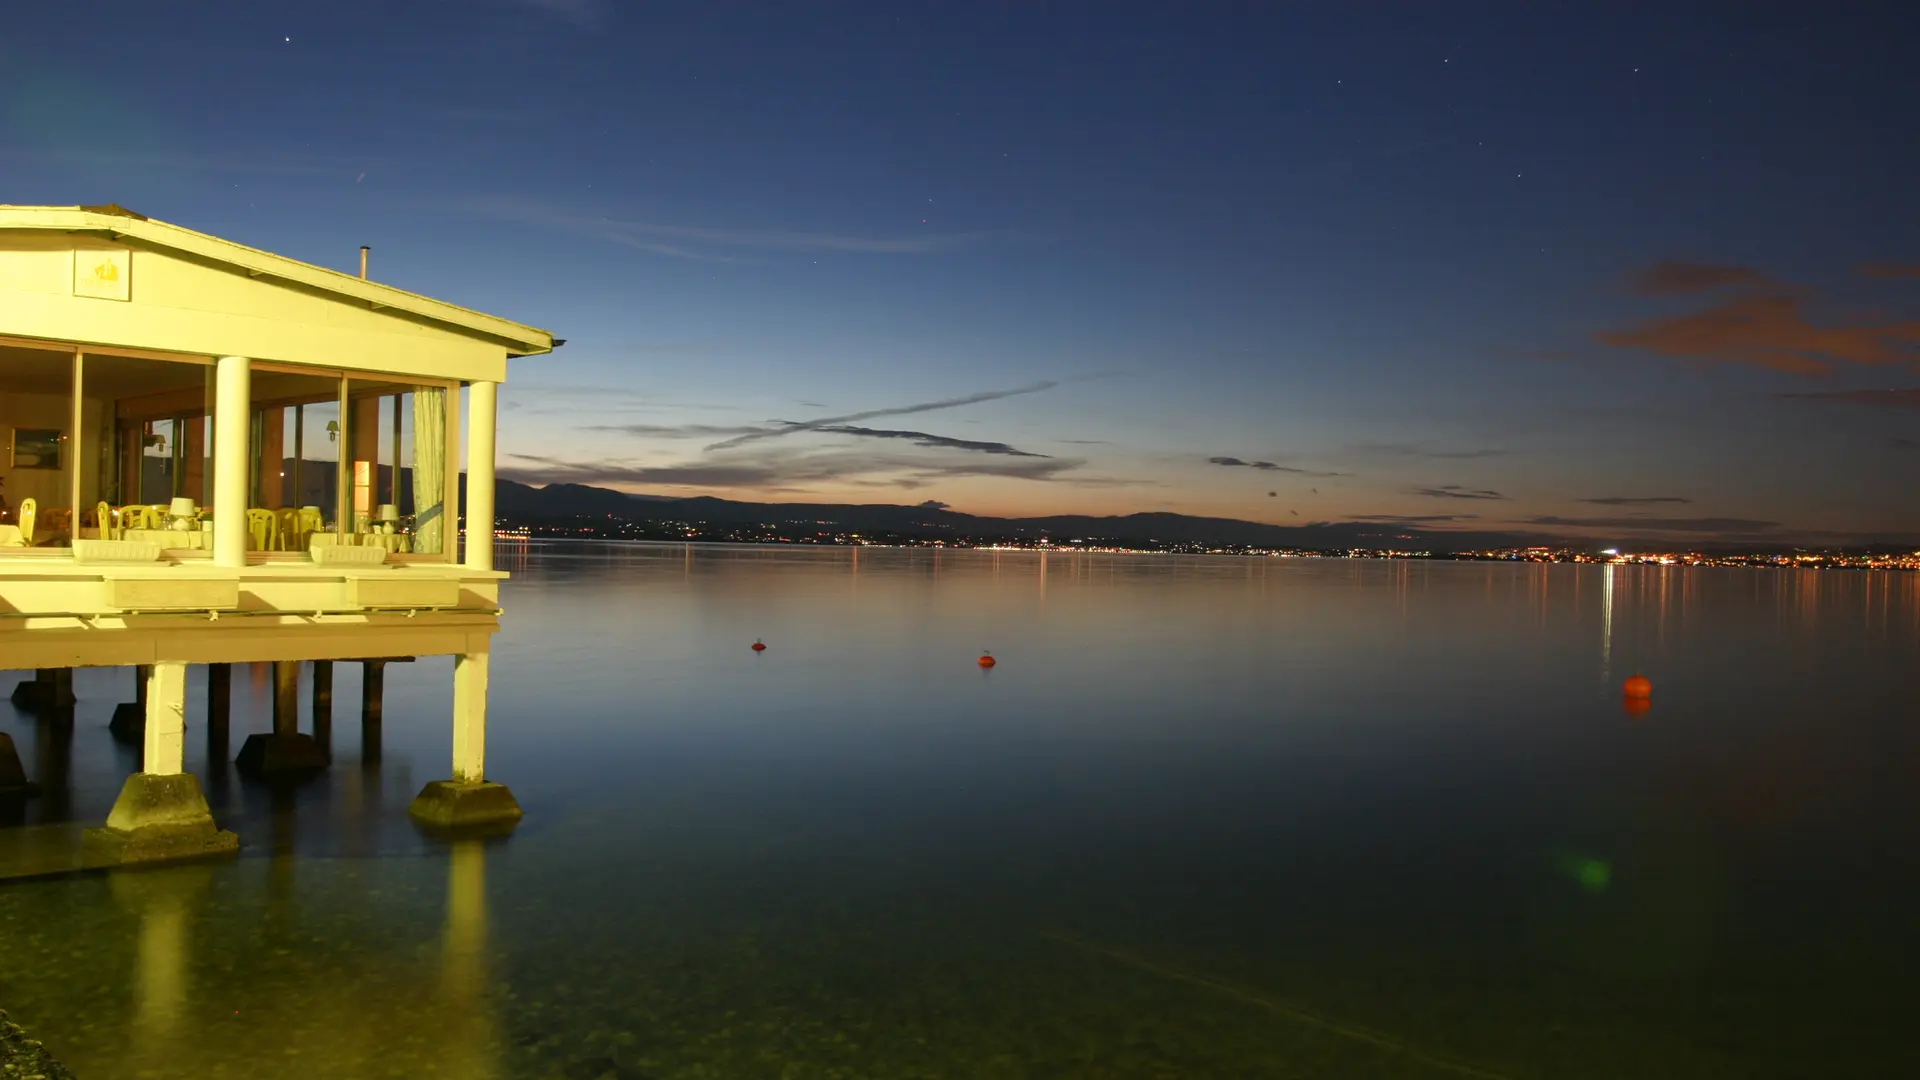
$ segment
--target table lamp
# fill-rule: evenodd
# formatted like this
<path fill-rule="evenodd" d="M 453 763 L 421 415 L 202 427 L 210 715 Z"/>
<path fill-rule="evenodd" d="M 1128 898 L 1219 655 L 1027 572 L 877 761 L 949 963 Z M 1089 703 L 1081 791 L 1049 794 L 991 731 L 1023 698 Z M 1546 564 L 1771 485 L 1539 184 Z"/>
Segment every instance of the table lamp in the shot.
<path fill-rule="evenodd" d="M 171 499 L 169 510 L 170 526 L 174 531 L 189 531 L 196 515 L 196 508 L 192 498 L 176 497 Z"/>

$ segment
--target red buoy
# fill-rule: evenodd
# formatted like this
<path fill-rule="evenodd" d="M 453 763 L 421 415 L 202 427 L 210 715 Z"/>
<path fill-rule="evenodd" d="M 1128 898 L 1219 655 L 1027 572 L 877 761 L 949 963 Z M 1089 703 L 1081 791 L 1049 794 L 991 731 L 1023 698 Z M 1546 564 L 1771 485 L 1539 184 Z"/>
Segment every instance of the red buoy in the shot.
<path fill-rule="evenodd" d="M 766 648 L 765 644 L 757 638 L 751 647 L 754 652 L 763 652 Z"/>
<path fill-rule="evenodd" d="M 1623 688 L 1625 696 L 1630 699 L 1650 699 L 1652 692 L 1652 683 L 1647 677 L 1640 675 L 1633 675 L 1626 680 Z"/>
<path fill-rule="evenodd" d="M 978 665 L 983 668 L 991 668 L 995 666 L 996 661 L 989 652 L 979 656 Z"/>

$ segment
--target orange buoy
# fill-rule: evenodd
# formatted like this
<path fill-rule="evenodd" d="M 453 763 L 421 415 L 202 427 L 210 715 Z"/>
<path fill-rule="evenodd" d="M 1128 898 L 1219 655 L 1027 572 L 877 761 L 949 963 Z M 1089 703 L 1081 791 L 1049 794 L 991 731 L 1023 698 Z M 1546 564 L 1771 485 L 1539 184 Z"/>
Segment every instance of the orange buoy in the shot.
<path fill-rule="evenodd" d="M 766 648 L 765 644 L 757 638 L 751 647 L 754 652 L 763 652 Z"/>
<path fill-rule="evenodd" d="M 1626 680 L 1623 687 L 1625 696 L 1630 699 L 1650 699 L 1652 691 L 1652 683 L 1647 677 L 1640 675 L 1633 675 Z"/>
<path fill-rule="evenodd" d="M 978 660 L 978 665 L 982 668 L 991 668 L 995 666 L 996 661 L 990 653 L 983 653 Z"/>

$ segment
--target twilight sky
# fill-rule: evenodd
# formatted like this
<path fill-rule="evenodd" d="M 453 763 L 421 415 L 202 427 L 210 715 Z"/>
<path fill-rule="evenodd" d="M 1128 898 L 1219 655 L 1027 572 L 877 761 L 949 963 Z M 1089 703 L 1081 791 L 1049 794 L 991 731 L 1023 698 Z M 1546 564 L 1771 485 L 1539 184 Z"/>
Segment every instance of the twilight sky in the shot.
<path fill-rule="evenodd" d="M 517 361 L 502 399 L 502 476 L 748 499 L 945 503 L 975 514 L 1183 512 L 1287 523 L 1380 519 L 1487 529 L 1564 527 L 1611 538 L 1920 535 L 1920 77 L 1912 61 L 1920 4 L 1328 4 L 650 3 L 583 0 L 419 0 L 157 4 L 117 1 L 11 9 L 0 45 L 0 203 L 120 203 L 151 216 L 345 271 L 369 243 L 375 279 L 547 328 L 569 341 L 555 356 Z"/>

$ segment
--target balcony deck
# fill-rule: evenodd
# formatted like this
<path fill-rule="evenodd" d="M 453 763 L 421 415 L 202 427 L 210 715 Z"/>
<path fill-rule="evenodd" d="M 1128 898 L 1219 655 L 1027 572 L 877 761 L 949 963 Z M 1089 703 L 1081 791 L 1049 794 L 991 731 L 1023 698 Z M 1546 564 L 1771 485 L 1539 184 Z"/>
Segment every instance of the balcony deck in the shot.
<path fill-rule="evenodd" d="M 498 624 L 498 584 L 506 573 L 435 561 L 325 567 L 300 558 L 266 556 L 239 568 L 215 566 L 209 558 L 186 555 L 156 563 L 92 564 L 34 550 L 33 554 L 0 554 L 0 669 L 149 664 L 159 660 L 210 663 L 359 658 L 371 655 L 437 655 L 482 651 Z"/>

